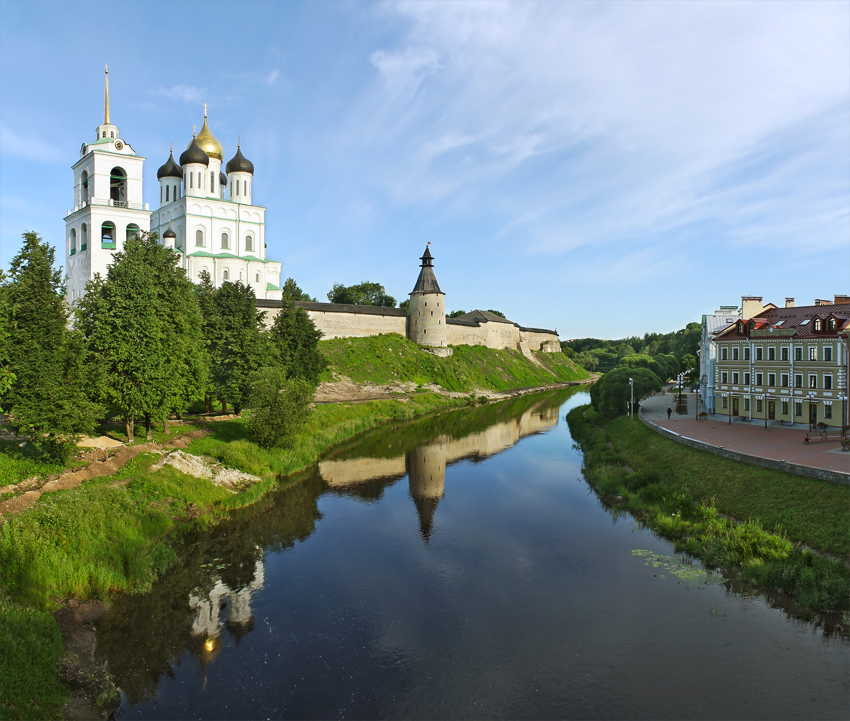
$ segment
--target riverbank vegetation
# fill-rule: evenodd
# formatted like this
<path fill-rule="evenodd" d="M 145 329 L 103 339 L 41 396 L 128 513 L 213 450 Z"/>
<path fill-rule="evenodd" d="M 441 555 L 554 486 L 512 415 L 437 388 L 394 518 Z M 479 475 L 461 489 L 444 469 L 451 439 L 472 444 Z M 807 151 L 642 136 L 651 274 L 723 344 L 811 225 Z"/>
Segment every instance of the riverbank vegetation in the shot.
<path fill-rule="evenodd" d="M 321 341 L 319 347 L 330 365 L 322 380 L 331 380 L 334 373 L 358 383 L 370 382 L 376 384 L 413 383 L 424 386 L 434 384 L 451 391 L 468 392 L 479 390 L 500 391 L 587 379 L 590 375 L 562 353 L 534 353 L 539 365 L 515 351 L 493 349 L 480 346 L 459 346 L 454 348 L 452 357 L 440 358 L 423 351 L 413 342 L 399 335 L 392 334 L 364 338 L 343 338 Z"/>
<path fill-rule="evenodd" d="M 584 475 L 606 502 L 623 505 L 643 523 L 675 543 L 676 549 L 702 559 L 709 565 L 719 567 L 760 588 L 785 594 L 797 603 L 815 611 L 834 615 L 850 612 L 850 570 L 845 562 L 850 556 L 850 487 L 749 466 L 677 444 L 624 417 L 608 420 L 587 405 L 573 409 L 568 416 L 571 434 L 584 450 Z M 798 544 L 841 557 L 835 560 L 814 553 Z"/>

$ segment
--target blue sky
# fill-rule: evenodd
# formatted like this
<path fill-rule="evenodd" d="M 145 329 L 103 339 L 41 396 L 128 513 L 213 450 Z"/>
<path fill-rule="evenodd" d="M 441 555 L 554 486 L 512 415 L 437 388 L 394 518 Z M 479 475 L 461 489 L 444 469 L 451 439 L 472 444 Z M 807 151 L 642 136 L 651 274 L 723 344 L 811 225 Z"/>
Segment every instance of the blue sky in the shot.
<path fill-rule="evenodd" d="M 33 228 L 60 248 L 72 192 L 72 165 L 102 119 L 103 65 L 109 63 L 112 121 L 146 162 L 145 199 L 154 208 L 158 195 L 156 170 L 168 157 L 169 141 L 182 152 L 208 103 L 210 127 L 231 157 L 240 136 L 244 153 L 255 165 L 254 201 L 267 207 L 268 256 L 283 261 L 283 273 L 321 301 L 334 282 L 379 281 L 399 300 L 406 298 L 418 275 L 418 257 L 429 240 L 448 309 L 496 308 L 523 325 L 557 328 L 562 338 L 667 332 L 750 293 L 780 304 L 790 295 L 801 305 L 850 291 L 850 2 L 662 2 L 428 3 L 4 2 L 0 3 L 0 267 L 6 268 L 20 247 L 20 233 Z"/>

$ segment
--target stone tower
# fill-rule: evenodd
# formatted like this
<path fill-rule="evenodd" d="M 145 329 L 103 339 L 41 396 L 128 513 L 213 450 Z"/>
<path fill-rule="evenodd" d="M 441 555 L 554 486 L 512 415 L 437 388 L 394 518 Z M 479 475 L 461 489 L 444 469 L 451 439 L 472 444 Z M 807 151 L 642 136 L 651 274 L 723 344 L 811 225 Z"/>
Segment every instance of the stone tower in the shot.
<path fill-rule="evenodd" d="M 408 337 L 416 343 L 427 348 L 447 348 L 447 339 L 444 294 L 441 290 L 434 274 L 431 254 L 427 246 L 421 260 L 421 270 L 414 288 L 410 295 L 409 320 Z"/>

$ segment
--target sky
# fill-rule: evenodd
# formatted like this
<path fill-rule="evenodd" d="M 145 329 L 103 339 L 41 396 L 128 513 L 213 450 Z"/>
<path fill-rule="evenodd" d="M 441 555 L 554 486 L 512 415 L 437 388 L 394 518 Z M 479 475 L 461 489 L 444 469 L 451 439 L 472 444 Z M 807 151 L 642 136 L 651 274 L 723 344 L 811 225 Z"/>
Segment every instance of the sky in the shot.
<path fill-rule="evenodd" d="M 240 137 L 243 153 L 255 164 L 254 203 L 267 207 L 267 257 L 283 262 L 281 281 L 289 277 L 322 302 L 334 283 L 381 282 L 398 301 L 408 298 L 427 242 L 448 310 L 497 309 L 519 325 L 556 329 L 562 338 L 611 338 L 674 331 L 723 305 L 740 305 L 741 295 L 757 295 L 780 306 L 789 295 L 800 305 L 850 291 L 850 2 L 836 2 L 411 2 L 30 2 L 2 0 L 0 4 L 0 268 L 7 269 L 28 229 L 57 246 L 57 262 L 64 265 L 64 217 L 72 202 L 72 164 L 103 118 L 103 66 L 109 64 L 111 119 L 145 162 L 145 201 L 156 207 L 159 196 L 155 170 L 168 159 L 169 142 L 182 153 L 209 104 L 209 126 L 230 159 Z"/>

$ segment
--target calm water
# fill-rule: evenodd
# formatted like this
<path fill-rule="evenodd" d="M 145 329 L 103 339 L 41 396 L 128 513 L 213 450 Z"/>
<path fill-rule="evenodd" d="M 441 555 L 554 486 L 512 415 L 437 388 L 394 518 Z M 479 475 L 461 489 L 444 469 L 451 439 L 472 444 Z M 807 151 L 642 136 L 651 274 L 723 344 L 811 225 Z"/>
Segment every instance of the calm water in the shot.
<path fill-rule="evenodd" d="M 337 451 L 302 481 L 222 527 L 187 541 L 180 564 L 147 595 L 117 601 L 98 623 L 98 651 L 124 690 L 119 718 L 790 718 L 847 718 L 850 643 L 770 606 L 762 597 L 734 592 L 695 567 L 671 570 L 647 561 L 674 554 L 671 545 L 603 506 L 581 477 L 581 453 L 574 448 L 564 417 L 571 406 L 587 402 L 587 393 L 529 397 L 378 432 Z"/>

